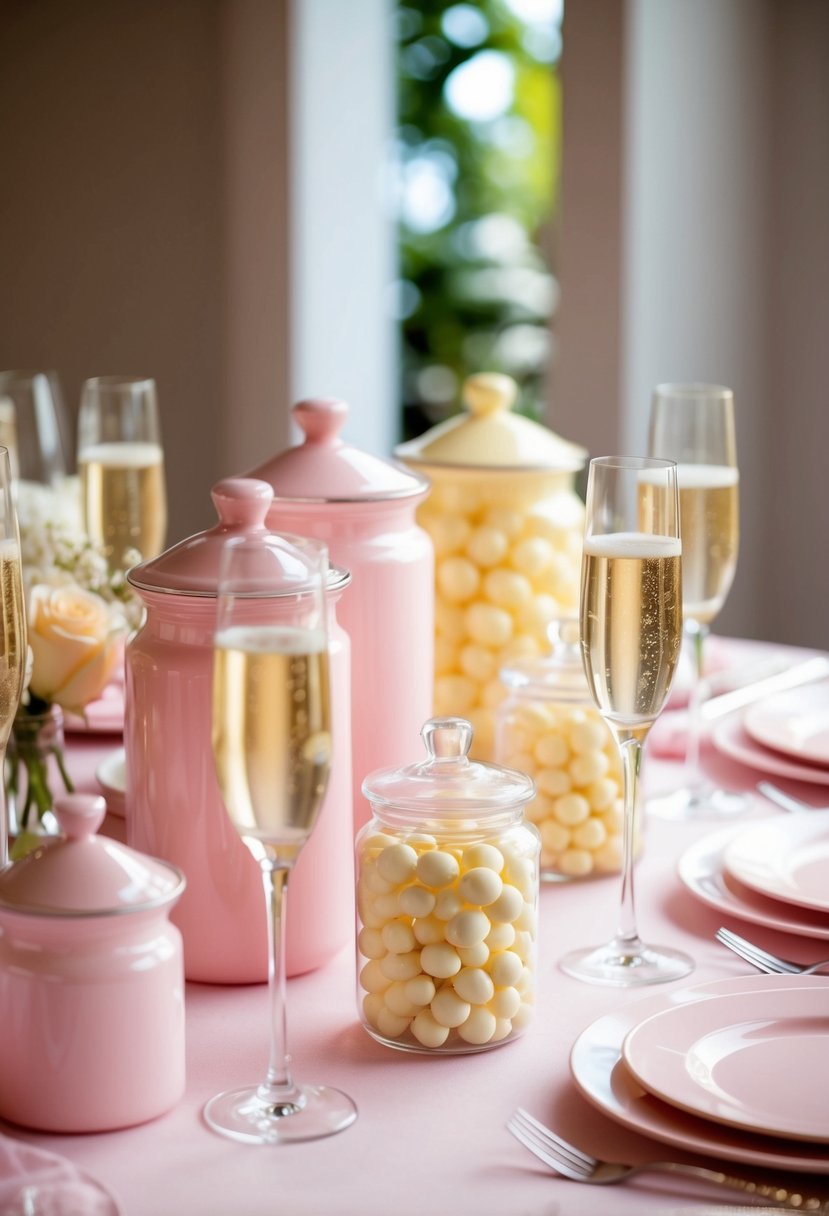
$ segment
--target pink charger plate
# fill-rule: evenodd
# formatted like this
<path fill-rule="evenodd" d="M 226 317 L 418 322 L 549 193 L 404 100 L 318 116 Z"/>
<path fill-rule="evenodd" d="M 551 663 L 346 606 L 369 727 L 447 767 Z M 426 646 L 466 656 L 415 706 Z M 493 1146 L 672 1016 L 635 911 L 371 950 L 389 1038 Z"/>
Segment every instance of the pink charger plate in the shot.
<path fill-rule="evenodd" d="M 707 996 L 704 1001 L 670 1006 L 639 1023 L 623 1040 L 622 1057 L 629 1070 L 647 1091 L 676 1107 L 716 1122 L 754 1132 L 805 1141 L 829 1143 L 829 1105 L 826 1100 L 825 1076 L 829 1068 L 829 986 L 803 982 L 811 977 L 751 976 L 740 990 Z"/>
<path fill-rule="evenodd" d="M 719 1159 L 770 1168 L 829 1175 L 829 1155 L 814 1145 L 755 1133 L 715 1123 L 673 1107 L 648 1093 L 632 1075 L 622 1059 L 622 1046 L 628 1033 L 647 1018 L 669 1008 L 743 991 L 754 981 L 769 983 L 768 975 L 718 981 L 649 996 L 608 1013 L 587 1027 L 575 1042 L 570 1055 L 570 1070 L 577 1088 L 590 1103 L 619 1124 L 662 1143 Z M 829 987 L 822 977 L 796 977 L 810 987 L 822 985 L 829 1001 Z M 775 975 L 774 983 L 792 978 Z"/>
<path fill-rule="evenodd" d="M 678 865 L 679 877 L 688 890 L 704 903 L 722 913 L 731 914 L 742 920 L 780 931 L 821 940 L 829 940 L 829 915 L 809 909 L 799 908 L 765 896 L 740 883 L 725 871 L 723 860 L 724 851 L 728 844 L 741 829 L 733 826 L 708 835 L 693 843 L 680 857 Z"/>
<path fill-rule="evenodd" d="M 829 769 L 801 763 L 778 754 L 754 741 L 743 727 L 741 714 L 735 714 L 718 723 L 711 735 L 714 746 L 722 753 L 753 769 L 766 773 L 795 780 L 829 786 Z"/>

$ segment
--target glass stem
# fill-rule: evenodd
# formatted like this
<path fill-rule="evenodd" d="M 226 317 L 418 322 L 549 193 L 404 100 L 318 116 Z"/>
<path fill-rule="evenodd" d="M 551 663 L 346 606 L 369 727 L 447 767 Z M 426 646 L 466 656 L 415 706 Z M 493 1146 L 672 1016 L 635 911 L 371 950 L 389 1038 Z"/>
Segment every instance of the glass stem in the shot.
<path fill-rule="evenodd" d="M 290 868 L 269 856 L 260 860 L 268 912 L 270 1047 L 270 1058 L 266 1079 L 258 1086 L 257 1095 L 270 1108 L 269 1114 L 276 1116 L 293 1114 L 304 1105 L 301 1089 L 295 1085 L 290 1067 L 291 1058 L 287 1050 L 285 931 L 285 916 Z"/>
<path fill-rule="evenodd" d="M 647 728 L 633 732 L 625 732 L 617 735 L 622 760 L 624 785 L 623 849 L 621 896 L 617 922 L 616 942 L 624 949 L 635 949 L 639 943 L 636 921 L 634 879 L 634 852 L 638 799 L 638 787 L 643 749 L 643 743 Z"/>
<path fill-rule="evenodd" d="M 9 819 L 5 777 L 6 755 L 6 746 L 1 746 L 0 751 L 0 869 L 5 868 L 9 862 Z"/>
<path fill-rule="evenodd" d="M 685 626 L 686 632 L 692 641 L 694 653 L 694 676 L 689 696 L 687 738 L 685 762 L 686 784 L 693 789 L 701 785 L 700 761 L 701 739 L 701 707 L 704 696 L 704 643 L 709 631 L 707 626 L 689 619 Z"/>

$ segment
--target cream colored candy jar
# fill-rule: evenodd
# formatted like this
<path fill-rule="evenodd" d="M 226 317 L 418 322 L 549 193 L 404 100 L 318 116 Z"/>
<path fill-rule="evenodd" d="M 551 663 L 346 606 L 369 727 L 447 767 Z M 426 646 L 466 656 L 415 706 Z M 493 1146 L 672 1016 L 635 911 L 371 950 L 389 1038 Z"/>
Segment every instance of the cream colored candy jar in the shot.
<path fill-rule="evenodd" d="M 399 770 L 380 770 L 367 777 L 362 789 L 372 806 L 373 818 L 357 835 L 357 985 L 359 1014 L 368 1034 L 387 1046 L 420 1053 L 469 1053 L 500 1045 L 522 1034 L 531 1019 L 535 1000 L 539 835 L 524 819 L 523 808 L 533 795 L 533 784 L 525 775 L 468 759 L 473 730 L 466 720 L 449 717 L 429 720 L 421 732 L 429 755 L 426 760 Z"/>
<path fill-rule="evenodd" d="M 434 712 L 464 716 L 474 724 L 473 757 L 493 760 L 495 711 L 505 692 L 498 673 L 507 662 L 540 655 L 546 647 L 546 631 L 551 620 L 578 610 L 584 507 L 574 488 L 575 474 L 582 468 L 587 453 L 534 422 L 510 411 L 518 393 L 514 380 L 500 374 L 480 374 L 465 381 L 463 399 L 468 412 L 452 418 L 395 451 L 401 460 L 430 479 L 433 488 L 416 513 L 419 523 L 431 537 L 435 551 L 435 661 Z"/>
<path fill-rule="evenodd" d="M 497 710 L 495 754 L 497 762 L 525 773 L 533 779 L 537 792 L 524 811 L 541 835 L 541 879 L 548 881 L 582 879 L 621 872 L 623 831 L 623 778 L 617 745 L 610 730 L 592 701 L 582 663 L 577 620 L 564 620 L 551 625 L 552 651 L 542 658 L 518 662 L 501 670 L 501 678 L 508 694 Z M 636 824 L 635 849 L 640 848 L 641 834 Z"/>

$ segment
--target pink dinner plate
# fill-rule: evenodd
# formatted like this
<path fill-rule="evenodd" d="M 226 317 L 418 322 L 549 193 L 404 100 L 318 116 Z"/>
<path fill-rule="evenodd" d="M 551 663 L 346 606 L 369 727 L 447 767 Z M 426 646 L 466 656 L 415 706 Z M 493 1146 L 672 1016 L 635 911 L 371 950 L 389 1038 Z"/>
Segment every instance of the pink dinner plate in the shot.
<path fill-rule="evenodd" d="M 724 850 L 740 829 L 732 826 L 701 838 L 688 848 L 679 859 L 678 874 L 685 887 L 704 903 L 720 912 L 733 915 L 742 920 L 780 931 L 821 940 L 829 940 L 829 916 L 810 909 L 800 908 L 767 897 L 741 883 L 725 871 L 723 861 Z"/>
<path fill-rule="evenodd" d="M 103 791 L 109 812 L 117 817 L 124 818 L 126 814 L 125 807 L 125 799 L 127 779 L 126 770 L 126 756 L 124 748 L 119 748 L 106 756 L 96 769 L 96 778 Z"/>
<path fill-rule="evenodd" d="M 748 989 L 709 997 L 702 1002 L 669 1006 L 640 1023 L 623 1039 L 622 1058 L 633 1076 L 653 1095 L 683 1110 L 723 1124 L 765 1134 L 805 1141 L 829 1141 L 829 1110 L 825 1080 L 829 1070 L 829 986 L 804 983 L 805 977 L 792 977 L 782 987 L 775 977 L 753 977 Z"/>
<path fill-rule="evenodd" d="M 765 699 L 747 709 L 743 718 L 744 729 L 755 742 L 785 754 L 797 761 L 814 764 L 829 769 L 829 682 L 824 682 L 779 694 Z"/>
<path fill-rule="evenodd" d="M 595 1107 L 620 1124 L 667 1145 L 719 1159 L 770 1168 L 829 1175 L 829 1154 L 811 1144 L 757 1133 L 703 1119 L 671 1105 L 652 1095 L 633 1077 L 620 1055 L 627 1035 L 644 1020 L 673 1006 L 694 1006 L 699 1012 L 707 1000 L 771 986 L 784 990 L 795 980 L 806 988 L 822 986 L 829 1001 L 829 988 L 821 977 L 755 976 L 716 981 L 698 986 L 657 993 L 613 1010 L 588 1026 L 575 1041 L 570 1058 L 571 1073 L 578 1090 Z"/>
<path fill-rule="evenodd" d="M 744 885 L 776 900 L 829 914 L 829 811 L 809 811 L 803 813 L 777 815 L 738 832 L 725 848 L 723 855 L 723 865 L 728 874 Z"/>
<path fill-rule="evenodd" d="M 754 741 L 742 725 L 741 715 L 733 715 L 722 720 L 711 733 L 712 742 L 720 752 L 755 770 L 782 777 L 829 786 L 829 768 L 825 769 L 818 766 L 801 763 L 781 755 Z"/>

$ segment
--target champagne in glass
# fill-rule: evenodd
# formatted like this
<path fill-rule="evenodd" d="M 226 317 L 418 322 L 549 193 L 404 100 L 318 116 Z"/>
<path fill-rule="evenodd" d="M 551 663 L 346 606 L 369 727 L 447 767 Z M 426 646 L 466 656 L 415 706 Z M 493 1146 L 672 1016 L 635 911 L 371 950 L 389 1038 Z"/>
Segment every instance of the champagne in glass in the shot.
<path fill-rule="evenodd" d="M 11 491 L 12 477 L 8 450 L 0 446 L 0 580 L 0 774 L 4 773 L 6 748 L 23 689 L 27 650 L 27 637 L 18 525 Z M 0 869 L 8 863 L 8 820 L 5 791 L 5 780 L 0 780 Z"/>
<path fill-rule="evenodd" d="M 324 1137 L 347 1128 L 356 1118 L 356 1107 L 346 1094 L 327 1086 L 297 1084 L 292 1077 L 286 1040 L 284 932 L 287 888 L 291 870 L 317 819 L 329 775 L 331 748 L 329 660 L 325 594 L 327 551 L 321 543 L 265 533 L 228 539 L 222 554 L 214 651 L 212 743 L 219 785 L 232 822 L 258 862 L 262 873 L 269 930 L 270 1065 L 262 1083 L 217 1095 L 205 1107 L 205 1121 L 220 1134 L 245 1143 L 276 1144 Z"/>
<path fill-rule="evenodd" d="M 655 389 L 651 408 L 649 451 L 654 456 L 677 461 L 683 558 L 683 609 L 685 634 L 693 645 L 695 674 L 689 702 L 685 784 L 677 791 L 649 800 L 649 809 L 668 818 L 714 817 L 738 813 L 749 807 L 749 800 L 743 795 L 716 789 L 703 779 L 700 769 L 700 705 L 703 688 L 704 642 L 732 584 L 736 568 L 739 539 L 739 491 L 732 390 L 720 386 L 701 384 L 662 384 Z"/>
<path fill-rule="evenodd" d="M 622 888 L 616 935 L 607 944 L 574 951 L 559 961 L 563 971 L 588 982 L 625 987 L 663 982 L 688 974 L 695 964 L 688 956 L 666 947 L 647 945 L 638 937 L 634 893 L 634 844 L 639 775 L 645 738 L 667 699 L 680 651 L 682 622 L 682 546 L 679 536 L 676 466 L 673 462 L 609 456 L 591 461 L 588 480 L 580 610 L 581 645 L 588 684 L 595 703 L 611 729 L 620 751 L 624 777 L 624 812 Z M 648 490 L 647 506 L 643 510 L 643 486 Z"/>
<path fill-rule="evenodd" d="M 59 378 L 54 371 L 8 371 L 0 373 L 0 443 L 8 449 L 12 482 L 25 481 L 51 485 L 67 475 L 69 464 L 69 430 Z"/>
<path fill-rule="evenodd" d="M 126 380 L 116 377 L 99 377 L 86 382 L 83 389 L 78 424 L 78 463 L 85 528 L 91 540 L 102 548 L 113 569 L 126 569 L 128 550 L 136 549 L 144 560 L 156 556 L 164 548 L 167 520 L 163 449 L 161 443 L 155 385 L 152 380 Z"/>

